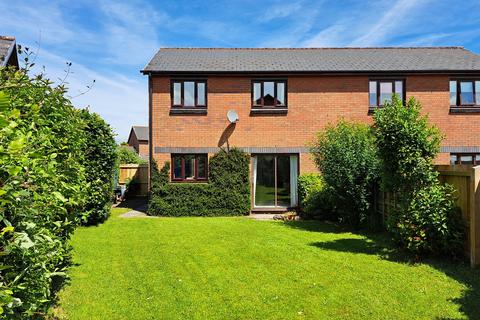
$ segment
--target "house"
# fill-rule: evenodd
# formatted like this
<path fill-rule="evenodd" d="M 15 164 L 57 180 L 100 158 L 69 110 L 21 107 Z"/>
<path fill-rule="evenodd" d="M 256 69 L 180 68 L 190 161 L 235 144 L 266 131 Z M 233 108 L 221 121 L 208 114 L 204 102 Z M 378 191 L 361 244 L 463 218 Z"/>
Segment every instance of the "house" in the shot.
<path fill-rule="evenodd" d="M 14 37 L 2 36 L 0 36 L 0 67 L 11 66 L 19 67 L 19 65 L 17 53 L 16 42 Z"/>
<path fill-rule="evenodd" d="M 284 209 L 297 206 L 297 178 L 299 174 L 317 171 L 308 152 L 307 143 L 328 124 L 343 119 L 372 123 L 372 112 L 396 93 L 403 99 L 414 97 L 423 104 L 423 110 L 445 135 L 437 161 L 440 164 L 458 163 L 467 164 L 480 164 L 480 56 L 460 47 L 431 47 L 389 48 L 310 48 L 287 49 L 209 48 L 161 48 L 142 71 L 149 79 L 149 98 L 150 158 L 161 166 L 168 160 L 171 164 L 171 177 L 173 182 L 203 182 L 207 179 L 208 157 L 221 147 L 232 146 L 238 147 L 251 154 L 252 210 Z M 232 109 L 238 116 L 238 121 L 228 121 L 227 114 Z"/>
<path fill-rule="evenodd" d="M 149 139 L 148 126 L 132 126 L 129 136 L 127 144 L 134 149 L 136 153 L 140 155 L 143 159 L 148 160 L 149 156 L 149 142 L 148 144 Z"/>

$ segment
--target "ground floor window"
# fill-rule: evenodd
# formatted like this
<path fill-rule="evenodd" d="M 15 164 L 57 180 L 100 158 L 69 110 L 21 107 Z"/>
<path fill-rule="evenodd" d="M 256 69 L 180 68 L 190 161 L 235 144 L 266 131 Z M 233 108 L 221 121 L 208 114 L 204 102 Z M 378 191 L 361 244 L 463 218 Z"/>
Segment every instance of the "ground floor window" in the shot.
<path fill-rule="evenodd" d="M 298 162 L 298 155 L 280 154 L 271 154 L 267 155 L 253 155 L 253 184 L 254 206 L 258 208 L 265 207 L 280 207 L 278 208 L 294 207 L 298 205 L 297 194 Z"/>
<path fill-rule="evenodd" d="M 207 181 L 208 159 L 208 154 L 172 154 L 171 169 L 172 181 L 181 181 L 190 182 L 197 181 Z"/>
<path fill-rule="evenodd" d="M 480 165 L 480 153 L 451 153 L 450 156 L 450 162 L 453 166 L 455 164 L 472 165 Z"/>

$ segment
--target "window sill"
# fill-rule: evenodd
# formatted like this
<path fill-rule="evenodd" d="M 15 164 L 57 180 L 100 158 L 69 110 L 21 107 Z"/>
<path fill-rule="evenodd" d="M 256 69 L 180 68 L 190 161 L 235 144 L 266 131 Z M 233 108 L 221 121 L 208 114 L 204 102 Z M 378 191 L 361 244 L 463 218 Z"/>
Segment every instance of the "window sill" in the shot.
<path fill-rule="evenodd" d="M 284 107 L 280 108 L 278 107 L 274 107 L 276 108 L 252 108 L 250 112 L 251 115 L 275 115 L 279 114 L 282 115 L 286 115 L 288 112 L 288 108 Z"/>
<path fill-rule="evenodd" d="M 451 106 L 450 109 L 450 114 L 467 113 L 480 113 L 480 106 Z"/>
<path fill-rule="evenodd" d="M 206 115 L 207 113 L 207 108 L 171 108 L 170 111 L 170 115 Z"/>
<path fill-rule="evenodd" d="M 175 184 L 208 184 L 208 180 L 204 179 L 205 180 L 171 180 L 170 183 Z"/>
<path fill-rule="evenodd" d="M 368 113 L 368 115 L 373 115 L 376 109 L 381 108 L 383 107 L 381 106 L 377 106 L 373 107 L 369 106 Z"/>

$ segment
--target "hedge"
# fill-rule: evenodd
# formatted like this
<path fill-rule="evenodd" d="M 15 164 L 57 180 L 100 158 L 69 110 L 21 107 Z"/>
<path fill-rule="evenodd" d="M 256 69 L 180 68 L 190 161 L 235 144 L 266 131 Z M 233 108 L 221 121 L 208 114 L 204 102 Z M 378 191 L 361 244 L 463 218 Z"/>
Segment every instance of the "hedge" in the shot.
<path fill-rule="evenodd" d="M 71 252 L 68 240 L 83 216 L 85 207 L 88 203 L 89 181 L 93 176 L 84 165 L 94 160 L 85 153 L 87 149 L 97 153 L 97 148 L 87 142 L 85 112 L 75 109 L 66 95 L 66 88 L 62 85 L 55 86 L 41 74 L 33 77 L 28 74 L 29 65 L 24 69 L 0 68 L 0 319 L 20 319 L 43 318 L 55 301 L 57 292 L 68 277 L 66 271 L 71 262 Z M 105 172 L 109 172 L 109 161 L 105 161 Z M 99 164 L 105 160 L 100 155 Z M 109 132 L 104 137 L 110 139 Z"/>
<path fill-rule="evenodd" d="M 98 114 L 92 113 L 86 109 L 80 111 L 80 115 L 84 123 L 84 132 L 86 139 L 83 164 L 86 170 L 87 190 L 88 197 L 84 206 L 82 223 L 90 225 L 101 223 L 107 219 L 109 215 L 113 197 L 114 179 L 116 171 L 117 153 L 117 147 L 114 138 L 114 134 L 110 125 L 103 120 Z"/>
<path fill-rule="evenodd" d="M 249 155 L 239 150 L 234 148 L 228 151 L 222 149 L 209 159 L 209 178 L 208 183 L 169 183 L 169 176 L 170 163 L 165 163 L 164 167 L 159 171 L 154 163 L 152 166 L 152 178 L 151 193 L 149 198 L 148 213 L 152 215 L 173 216 L 231 216 L 247 214 L 250 210 Z"/>

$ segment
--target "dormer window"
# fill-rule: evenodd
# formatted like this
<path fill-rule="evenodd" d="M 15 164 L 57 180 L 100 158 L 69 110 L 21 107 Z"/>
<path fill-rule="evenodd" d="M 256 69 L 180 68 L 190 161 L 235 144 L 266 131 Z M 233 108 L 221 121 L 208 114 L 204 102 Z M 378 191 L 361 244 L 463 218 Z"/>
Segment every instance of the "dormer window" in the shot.
<path fill-rule="evenodd" d="M 285 80 L 252 80 L 252 108 L 287 108 L 287 104 L 286 97 L 287 97 L 286 82 Z"/>

